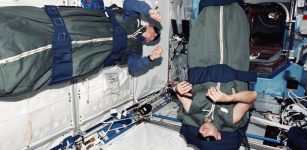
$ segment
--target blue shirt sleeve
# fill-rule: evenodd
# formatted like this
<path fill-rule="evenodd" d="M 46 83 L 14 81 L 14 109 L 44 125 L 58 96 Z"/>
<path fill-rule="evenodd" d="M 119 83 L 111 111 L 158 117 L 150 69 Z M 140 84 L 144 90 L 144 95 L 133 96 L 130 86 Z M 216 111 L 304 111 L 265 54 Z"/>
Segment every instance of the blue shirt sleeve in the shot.
<path fill-rule="evenodd" d="M 149 5 L 146 2 L 137 0 L 125 0 L 123 4 L 123 8 L 125 11 L 124 21 L 125 20 L 126 20 L 130 18 L 134 17 L 141 14 L 145 15 L 149 15 L 149 10 L 151 9 Z"/>
<path fill-rule="evenodd" d="M 127 50 L 126 55 L 127 53 L 128 59 L 128 69 L 130 73 L 137 73 L 148 70 L 149 69 L 153 62 L 150 61 L 148 57 L 142 57 L 134 52 L 130 51 L 132 50 Z"/>

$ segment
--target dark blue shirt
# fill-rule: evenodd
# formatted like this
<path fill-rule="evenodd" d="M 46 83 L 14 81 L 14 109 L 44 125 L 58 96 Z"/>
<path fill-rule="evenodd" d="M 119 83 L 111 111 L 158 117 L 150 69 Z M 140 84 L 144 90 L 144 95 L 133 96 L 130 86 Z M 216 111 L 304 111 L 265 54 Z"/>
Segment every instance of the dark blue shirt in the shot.
<path fill-rule="evenodd" d="M 143 57 L 136 53 L 128 49 L 127 49 L 125 54 L 128 56 L 128 68 L 130 73 L 136 73 L 140 72 L 145 71 L 148 69 L 149 69 L 153 62 L 148 59 L 150 58 L 146 57 Z M 143 1 L 133 0 L 125 0 L 123 6 L 124 11 L 125 9 L 125 13 L 124 20 L 128 20 L 131 18 L 133 18 L 140 15 L 141 14 L 145 15 L 149 15 L 149 10 L 151 9 L 149 5 Z M 140 37 L 136 39 L 142 42 L 141 40 L 144 40 L 144 38 Z"/>
<path fill-rule="evenodd" d="M 128 68 L 130 73 L 137 73 L 143 71 L 148 70 L 151 64 L 152 64 L 152 60 L 151 62 L 148 57 L 143 57 L 140 55 L 136 53 L 131 50 L 127 50 L 126 53 L 126 54 L 128 57 Z"/>
<path fill-rule="evenodd" d="M 149 15 L 149 10 L 151 9 L 149 5 L 146 2 L 137 0 L 125 0 L 123 4 L 123 8 L 125 11 L 124 21 L 125 20 L 129 20 L 127 19 L 135 17 L 141 14 L 145 15 L 145 16 Z"/>

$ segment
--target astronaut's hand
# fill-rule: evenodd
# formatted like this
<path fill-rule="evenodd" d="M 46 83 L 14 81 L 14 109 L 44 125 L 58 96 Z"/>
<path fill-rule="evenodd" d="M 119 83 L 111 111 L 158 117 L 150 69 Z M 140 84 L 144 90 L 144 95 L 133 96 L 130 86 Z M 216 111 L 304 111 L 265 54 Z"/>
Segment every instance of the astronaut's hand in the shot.
<path fill-rule="evenodd" d="M 152 52 L 150 56 L 150 59 L 153 61 L 156 59 L 161 57 L 163 50 L 160 46 L 159 46 L 155 48 Z"/>
<path fill-rule="evenodd" d="M 207 96 L 208 96 L 215 102 L 231 102 L 233 98 L 233 96 L 232 95 L 228 95 L 220 91 L 220 86 L 213 86 L 212 88 L 211 86 L 209 90 L 208 88 L 208 91 L 206 95 Z"/>
<path fill-rule="evenodd" d="M 162 16 L 159 10 L 155 9 L 150 9 L 149 12 L 150 17 L 155 20 L 159 22 L 161 22 L 162 18 Z"/>
<path fill-rule="evenodd" d="M 199 132 L 204 138 L 211 136 L 212 136 L 216 139 L 214 140 L 221 140 L 221 134 L 216 127 L 212 124 L 210 120 L 206 120 L 204 124 L 200 127 Z"/>
<path fill-rule="evenodd" d="M 175 86 L 175 89 L 176 93 L 177 93 L 181 96 L 186 96 L 190 97 L 193 95 L 189 92 L 192 90 L 192 84 L 191 84 L 188 82 L 184 81 L 179 83 Z"/>

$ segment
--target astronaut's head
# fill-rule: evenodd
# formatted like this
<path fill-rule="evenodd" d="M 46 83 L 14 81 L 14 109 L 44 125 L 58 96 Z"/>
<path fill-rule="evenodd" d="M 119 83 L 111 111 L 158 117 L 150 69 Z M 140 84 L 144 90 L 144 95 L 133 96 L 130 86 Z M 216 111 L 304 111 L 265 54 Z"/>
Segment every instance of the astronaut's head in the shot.
<path fill-rule="evenodd" d="M 141 34 L 144 38 L 143 42 L 144 41 L 146 42 L 157 41 L 155 40 L 159 39 L 160 35 L 160 29 L 158 27 L 150 25 L 147 25 L 141 30 L 142 34 Z"/>

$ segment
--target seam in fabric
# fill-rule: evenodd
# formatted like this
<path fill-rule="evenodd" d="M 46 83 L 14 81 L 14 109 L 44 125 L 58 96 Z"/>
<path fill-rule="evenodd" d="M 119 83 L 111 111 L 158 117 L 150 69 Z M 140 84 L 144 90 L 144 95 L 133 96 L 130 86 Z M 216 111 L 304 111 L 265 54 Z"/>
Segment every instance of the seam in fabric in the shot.
<path fill-rule="evenodd" d="M 52 45 L 50 44 L 48 45 L 34 49 L 30 50 L 14 56 L 2 59 L 1 61 L 0 59 L 0 64 L 5 64 L 13 62 L 21 59 L 32 55 L 37 53 L 45 51 L 52 48 Z M 114 39 L 111 37 L 107 37 L 109 38 L 101 38 L 88 40 L 80 41 L 72 41 L 72 45 L 82 44 L 95 43 L 106 41 L 111 41 Z"/>

